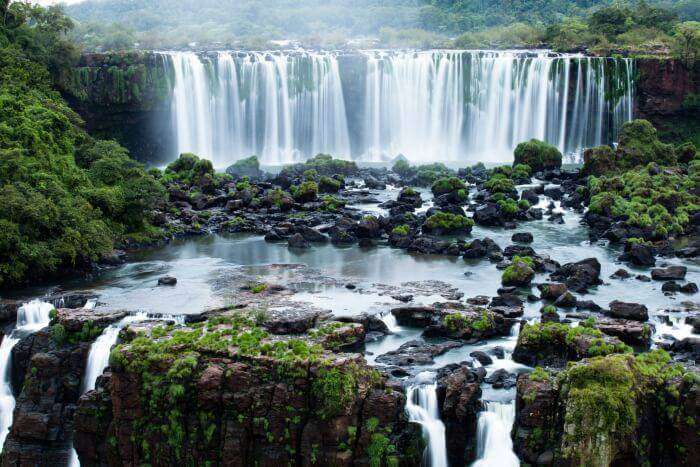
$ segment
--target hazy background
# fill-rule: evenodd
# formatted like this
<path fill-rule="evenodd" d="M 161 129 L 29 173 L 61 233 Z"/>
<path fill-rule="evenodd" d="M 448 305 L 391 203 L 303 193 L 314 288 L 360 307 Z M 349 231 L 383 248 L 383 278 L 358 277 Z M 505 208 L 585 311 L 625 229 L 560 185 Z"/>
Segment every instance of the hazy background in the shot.
<path fill-rule="evenodd" d="M 614 42 L 616 35 L 635 30 L 634 42 L 651 45 L 651 49 L 664 47 L 665 39 L 659 32 L 672 36 L 667 15 L 673 15 L 675 21 L 700 20 L 700 0 L 650 0 L 646 3 L 635 0 L 400 0 L 63 0 L 38 0 L 44 4 L 63 4 L 67 13 L 76 23 L 72 37 L 87 50 L 118 50 L 134 48 L 217 48 L 221 47 L 268 48 L 275 45 L 272 41 L 293 39 L 308 47 L 346 47 L 350 38 L 355 46 L 462 47 L 504 47 L 510 45 L 534 46 L 550 40 L 553 28 L 570 35 L 562 44 L 574 48 L 584 43 L 576 38 L 586 38 L 585 45 L 606 43 L 599 39 L 591 40 L 594 35 L 604 35 L 607 42 Z M 589 20 L 595 12 L 610 5 L 616 5 L 605 17 L 603 22 L 613 25 L 613 31 L 601 31 Z M 643 10 L 650 5 L 664 10 Z"/>

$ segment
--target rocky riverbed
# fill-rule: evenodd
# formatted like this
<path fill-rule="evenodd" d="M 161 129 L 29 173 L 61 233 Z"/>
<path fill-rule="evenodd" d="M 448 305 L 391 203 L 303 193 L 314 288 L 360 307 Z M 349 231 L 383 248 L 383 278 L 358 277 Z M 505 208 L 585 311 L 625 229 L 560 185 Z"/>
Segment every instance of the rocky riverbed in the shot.
<path fill-rule="evenodd" d="M 684 207 L 698 191 L 685 184 L 691 169 L 644 169 L 652 182 L 681 177 L 677 190 L 659 197 L 670 217 L 658 216 L 658 208 L 636 207 L 658 223 L 647 224 L 620 212 L 629 195 L 610 182 L 591 184 L 588 172 L 599 172 L 606 155 L 589 155 L 583 170 L 562 170 L 555 157 L 529 157 L 527 151 L 513 167 L 492 169 L 476 166 L 456 171 L 439 164 L 415 168 L 401 161 L 389 169 L 364 168 L 322 156 L 275 174 L 264 173 L 253 159 L 236 164 L 225 177 L 194 156 L 184 156 L 162 174 L 170 198 L 155 209 L 168 238 L 158 245 L 138 245 L 96 263 L 92 277 L 68 278 L 57 286 L 23 290 L 1 302 L 0 313 L 6 328 L 0 352 L 5 377 L 0 409 L 5 431 L 3 465 L 79 462 L 84 465 L 171 464 L 419 465 L 422 459 L 430 465 L 515 465 L 519 462 L 546 465 L 614 464 L 695 465 L 700 458 L 696 436 L 699 314 L 698 212 Z"/>

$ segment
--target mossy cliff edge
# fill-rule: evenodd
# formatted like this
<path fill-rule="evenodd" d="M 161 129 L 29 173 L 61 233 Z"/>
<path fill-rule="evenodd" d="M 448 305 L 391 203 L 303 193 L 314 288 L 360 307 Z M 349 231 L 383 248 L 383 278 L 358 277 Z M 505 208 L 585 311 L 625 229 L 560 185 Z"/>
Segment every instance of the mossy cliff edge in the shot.
<path fill-rule="evenodd" d="M 125 342 L 114 349 L 111 356 L 111 371 L 99 379 L 96 391 L 87 392 L 80 400 L 75 419 L 75 446 L 82 462 L 92 465 L 171 465 L 184 462 L 195 465 L 419 465 L 422 445 L 419 427 L 408 423 L 404 411 L 405 397 L 400 388 L 390 386 L 378 372 L 368 367 L 360 354 L 333 353 L 325 348 L 338 348 L 330 335 L 343 335 L 344 324 L 326 325 L 301 337 L 270 335 L 251 320 L 232 311 L 204 322 L 177 328 L 166 325 L 145 325 L 129 328 L 123 334 Z"/>
<path fill-rule="evenodd" d="M 533 373 L 520 375 L 517 384 L 516 417 L 513 433 L 515 450 L 524 462 L 541 465 L 590 466 L 629 465 L 696 465 L 700 457 L 700 450 L 697 443 L 698 403 L 698 384 L 700 377 L 696 368 L 690 369 L 672 361 L 662 349 L 635 355 L 616 354 L 570 363 L 568 369 L 557 372 L 549 372 L 538 367 Z"/>

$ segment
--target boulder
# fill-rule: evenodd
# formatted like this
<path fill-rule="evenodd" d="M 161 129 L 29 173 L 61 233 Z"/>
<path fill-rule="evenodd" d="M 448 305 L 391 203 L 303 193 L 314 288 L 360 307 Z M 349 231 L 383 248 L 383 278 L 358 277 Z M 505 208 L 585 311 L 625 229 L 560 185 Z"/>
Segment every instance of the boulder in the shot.
<path fill-rule="evenodd" d="M 591 287 L 602 283 L 600 277 L 601 266 L 599 262 L 596 258 L 589 258 L 578 262 L 566 264 L 550 275 L 551 279 L 565 283 L 570 290 L 581 293 L 585 293 Z"/>
<path fill-rule="evenodd" d="M 615 318 L 628 319 L 644 322 L 648 320 L 648 310 L 646 306 L 642 304 L 624 302 L 616 300 L 609 303 L 609 315 Z"/>
<path fill-rule="evenodd" d="M 655 268 L 651 270 L 651 276 L 653 280 L 683 280 L 685 277 L 687 271 L 687 267 L 683 266 L 671 266 L 664 268 Z"/>

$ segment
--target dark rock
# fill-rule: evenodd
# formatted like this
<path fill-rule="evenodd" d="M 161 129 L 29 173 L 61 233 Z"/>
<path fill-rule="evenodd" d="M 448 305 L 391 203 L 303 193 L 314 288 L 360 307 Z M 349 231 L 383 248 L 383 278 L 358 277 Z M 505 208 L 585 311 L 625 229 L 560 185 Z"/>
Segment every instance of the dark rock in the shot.
<path fill-rule="evenodd" d="M 165 285 L 172 286 L 176 285 L 177 281 L 178 280 L 174 277 L 170 276 L 163 276 L 158 279 L 158 285 Z"/>
<path fill-rule="evenodd" d="M 474 358 L 483 366 L 489 365 L 493 363 L 493 361 L 490 356 L 488 356 L 485 352 L 477 350 L 476 351 L 472 351 L 469 355 Z"/>
<path fill-rule="evenodd" d="M 288 246 L 291 248 L 305 249 L 310 248 L 309 242 L 305 239 L 303 235 L 297 232 L 288 238 Z"/>
<path fill-rule="evenodd" d="M 537 287 L 540 291 L 542 299 L 549 300 L 555 300 L 564 294 L 568 292 L 567 284 L 559 283 L 545 283 L 543 284 L 538 284 Z"/>
<path fill-rule="evenodd" d="M 619 269 L 613 273 L 610 277 L 614 279 L 627 279 L 631 277 L 631 275 L 628 270 L 623 269 Z"/>
<path fill-rule="evenodd" d="M 534 239 L 532 234 L 529 232 L 519 232 L 512 235 L 511 239 L 513 242 L 526 243 L 532 243 Z"/>
<path fill-rule="evenodd" d="M 598 312 L 602 310 L 602 309 L 599 305 L 594 302 L 590 300 L 577 300 L 576 305 L 576 309 L 579 310 L 587 310 L 595 312 Z"/>
<path fill-rule="evenodd" d="M 569 289 L 581 293 L 585 293 L 589 287 L 600 284 L 600 274 L 601 266 L 599 262 L 596 258 L 590 258 L 574 263 L 568 263 L 564 265 L 558 270 L 550 275 L 553 280 L 565 282 Z"/>
<path fill-rule="evenodd" d="M 473 219 L 477 225 L 492 226 L 503 226 L 504 220 L 499 206 L 495 203 L 488 202 L 478 207 L 474 213 Z"/>
<path fill-rule="evenodd" d="M 434 323 L 437 319 L 437 310 L 433 307 L 418 306 L 414 307 L 401 307 L 392 309 L 391 312 L 395 317 L 399 325 L 418 327 L 424 327 Z"/>
<path fill-rule="evenodd" d="M 677 282 L 673 281 L 664 282 L 662 286 L 662 291 L 666 293 L 675 293 L 680 291 L 681 287 Z"/>
<path fill-rule="evenodd" d="M 486 378 L 485 381 L 490 384 L 496 389 L 500 389 L 504 388 L 506 389 L 514 387 L 516 384 L 516 375 L 510 373 L 504 369 L 498 369 Z"/>
<path fill-rule="evenodd" d="M 463 465 L 465 461 L 475 457 L 475 445 L 473 441 L 476 437 L 478 415 L 481 408 L 480 400 L 482 393 L 480 385 L 483 376 L 479 370 L 475 371 L 464 365 L 451 365 L 438 371 L 438 381 L 437 396 L 440 409 L 440 417 L 445 426 L 446 446 L 449 465 Z"/>
<path fill-rule="evenodd" d="M 646 306 L 642 304 L 623 302 L 616 300 L 611 302 L 609 306 L 610 310 L 609 314 L 613 317 L 617 318 L 628 319 L 639 321 L 648 321 L 648 310 Z"/>
<path fill-rule="evenodd" d="M 622 319 L 614 319 L 604 318 L 596 322 L 595 328 L 608 335 L 617 337 L 623 342 L 629 345 L 645 348 L 650 348 L 652 332 L 649 326 L 638 321 Z"/>
<path fill-rule="evenodd" d="M 462 346 L 464 344 L 454 341 L 449 341 L 433 344 L 418 340 L 414 340 L 405 343 L 396 350 L 388 352 L 377 357 L 376 360 L 379 363 L 397 366 L 401 367 L 419 365 L 426 365 L 434 362 L 434 357 L 441 355 L 452 349 Z"/>
<path fill-rule="evenodd" d="M 565 292 L 565 293 L 559 296 L 554 302 L 554 306 L 561 308 L 570 308 L 576 306 L 577 301 L 576 297 L 569 292 Z"/>
<path fill-rule="evenodd" d="M 643 243 L 631 243 L 627 242 L 624 253 L 618 258 L 622 261 L 628 262 L 634 265 L 639 266 L 651 267 L 655 265 L 654 251 L 653 247 Z"/>
<path fill-rule="evenodd" d="M 685 277 L 687 271 L 687 267 L 683 266 L 670 266 L 666 268 L 656 268 L 651 270 L 651 276 L 653 280 L 683 280 Z"/>
<path fill-rule="evenodd" d="M 680 287 L 680 291 L 683 293 L 688 294 L 694 294 L 698 292 L 698 287 L 696 283 L 692 282 L 688 282 L 688 283 Z"/>

